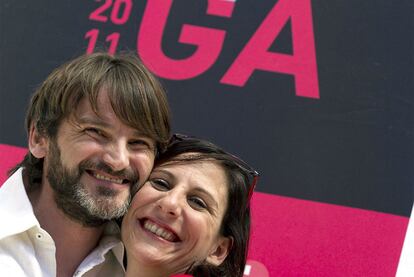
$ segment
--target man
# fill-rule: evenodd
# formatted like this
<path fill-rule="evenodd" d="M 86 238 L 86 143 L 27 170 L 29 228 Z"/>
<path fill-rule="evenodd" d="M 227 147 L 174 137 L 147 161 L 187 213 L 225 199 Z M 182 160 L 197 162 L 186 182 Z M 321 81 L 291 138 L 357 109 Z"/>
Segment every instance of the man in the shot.
<path fill-rule="evenodd" d="M 31 99 L 26 119 L 29 152 L 0 189 L 0 220 L 2 224 L 0 231 L 0 276 L 123 276 L 123 248 L 118 237 L 119 230 L 113 220 L 122 216 L 126 211 L 133 192 L 145 182 L 152 168 L 156 154 L 166 145 L 170 132 L 168 103 L 161 85 L 135 56 L 112 56 L 102 53 L 80 57 L 56 69 L 44 82 Z"/>

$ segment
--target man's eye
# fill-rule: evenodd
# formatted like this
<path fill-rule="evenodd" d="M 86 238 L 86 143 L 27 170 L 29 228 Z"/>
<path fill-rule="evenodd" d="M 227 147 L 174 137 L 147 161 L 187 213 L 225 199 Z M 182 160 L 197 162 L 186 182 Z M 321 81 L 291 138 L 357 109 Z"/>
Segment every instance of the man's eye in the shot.
<path fill-rule="evenodd" d="M 142 140 L 133 140 L 129 142 L 131 145 L 141 145 L 150 147 L 149 146 L 149 145 L 146 141 Z"/>
<path fill-rule="evenodd" d="M 87 134 L 94 136 L 106 137 L 106 136 L 103 131 L 100 130 L 96 128 L 90 127 L 84 129 Z"/>
<path fill-rule="evenodd" d="M 145 140 L 139 139 L 135 140 L 132 140 L 128 143 L 133 147 L 134 147 L 138 149 L 154 149 L 154 144 L 149 142 Z"/>
<path fill-rule="evenodd" d="M 155 178 L 150 180 L 151 185 L 156 189 L 162 191 L 166 191 L 170 189 L 170 185 L 167 181 L 162 179 L 157 179 Z"/>
<path fill-rule="evenodd" d="M 190 204 L 194 209 L 201 210 L 208 209 L 208 206 L 201 198 L 193 196 L 194 197 L 190 197 L 188 200 Z"/>

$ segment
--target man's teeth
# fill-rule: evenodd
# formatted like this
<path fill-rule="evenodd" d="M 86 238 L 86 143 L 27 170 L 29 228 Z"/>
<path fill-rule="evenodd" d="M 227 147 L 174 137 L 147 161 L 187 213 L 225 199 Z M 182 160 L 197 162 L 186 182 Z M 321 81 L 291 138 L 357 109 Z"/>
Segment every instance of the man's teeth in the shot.
<path fill-rule="evenodd" d="M 175 236 L 174 234 L 173 234 L 169 231 L 162 228 L 147 220 L 144 224 L 144 228 L 149 231 L 158 236 L 164 239 L 169 241 L 173 241 Z"/>
<path fill-rule="evenodd" d="M 95 176 L 94 177 L 98 179 L 108 181 L 114 183 L 122 184 L 123 180 L 124 179 L 115 178 L 111 178 L 97 173 L 93 175 Z"/>

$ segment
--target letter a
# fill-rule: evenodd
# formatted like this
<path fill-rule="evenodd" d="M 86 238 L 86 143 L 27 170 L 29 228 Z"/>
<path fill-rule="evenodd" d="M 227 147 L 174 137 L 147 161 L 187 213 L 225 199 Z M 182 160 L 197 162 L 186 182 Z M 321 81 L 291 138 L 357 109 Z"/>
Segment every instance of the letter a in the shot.
<path fill-rule="evenodd" d="M 295 76 L 296 95 L 302 97 L 319 98 L 319 89 L 313 28 L 311 6 L 310 0 L 279 0 L 252 37 L 223 77 L 220 82 L 226 84 L 240 86 L 244 86 L 255 70 L 259 70 L 290 74 Z M 268 50 L 278 35 L 289 19 L 291 19 L 292 33 L 293 55 L 269 52 Z"/>

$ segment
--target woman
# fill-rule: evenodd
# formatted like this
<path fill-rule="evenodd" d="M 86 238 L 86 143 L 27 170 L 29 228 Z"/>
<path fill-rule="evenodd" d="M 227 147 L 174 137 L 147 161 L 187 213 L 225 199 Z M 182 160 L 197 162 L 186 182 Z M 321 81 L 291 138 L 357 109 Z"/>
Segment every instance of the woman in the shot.
<path fill-rule="evenodd" d="M 148 180 L 134 197 L 129 210 L 122 223 L 122 237 L 127 251 L 127 269 L 126 276 L 169 276 L 175 274 L 186 273 L 196 276 L 242 276 L 246 260 L 250 226 L 250 198 L 259 174 L 239 159 L 207 141 L 175 134 L 166 151 L 160 155 Z"/>

